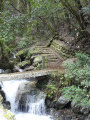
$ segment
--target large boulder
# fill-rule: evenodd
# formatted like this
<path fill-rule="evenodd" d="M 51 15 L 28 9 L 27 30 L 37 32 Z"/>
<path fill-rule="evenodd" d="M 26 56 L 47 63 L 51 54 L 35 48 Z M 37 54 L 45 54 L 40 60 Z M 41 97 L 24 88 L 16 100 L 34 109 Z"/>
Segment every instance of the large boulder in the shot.
<path fill-rule="evenodd" d="M 15 102 L 18 103 L 18 108 L 15 109 L 18 110 L 18 109 L 24 111 L 24 110 L 29 111 L 28 110 L 28 108 L 25 108 L 27 96 L 31 93 L 29 92 L 32 91 L 36 88 L 35 86 L 36 82 L 34 81 L 29 81 L 31 82 L 27 81 L 22 83 L 21 83 L 18 88 L 18 91 L 16 95 Z M 26 110 L 26 109 L 27 109 L 27 110 Z"/>
<path fill-rule="evenodd" d="M 18 89 L 18 92 L 15 99 L 15 102 L 18 103 L 18 107 L 15 109 L 17 110 L 25 112 L 28 112 L 30 105 L 29 107 L 30 103 L 34 102 L 32 103 L 34 103 L 40 100 L 41 98 L 42 100 L 45 96 L 45 94 L 36 88 L 36 81 L 32 80 L 34 81 L 29 81 L 31 82 L 27 81 L 21 84 L 20 85 Z"/>
<path fill-rule="evenodd" d="M 33 60 L 33 65 L 36 66 L 42 62 L 42 56 L 39 56 L 35 57 L 34 62 Z"/>
<path fill-rule="evenodd" d="M 18 91 L 16 95 L 15 101 L 17 101 L 20 96 L 25 93 L 29 93 L 31 90 L 31 89 L 36 87 L 36 81 L 34 80 L 32 81 L 26 81 L 20 84 L 18 88 Z M 33 77 L 33 79 L 34 79 L 34 78 Z"/>
<path fill-rule="evenodd" d="M 0 95 L 0 104 L 3 102 L 3 98 L 1 94 Z"/>
<path fill-rule="evenodd" d="M 68 103 L 69 105 L 70 100 L 64 97 L 65 96 L 60 96 L 56 103 L 56 107 L 57 109 L 61 109 L 65 107 L 65 105 L 66 107 Z"/>

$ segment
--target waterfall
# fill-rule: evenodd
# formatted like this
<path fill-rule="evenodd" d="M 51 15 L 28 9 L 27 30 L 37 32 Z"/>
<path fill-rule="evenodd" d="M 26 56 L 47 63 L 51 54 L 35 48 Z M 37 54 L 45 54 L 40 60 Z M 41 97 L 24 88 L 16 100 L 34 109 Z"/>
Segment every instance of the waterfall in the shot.
<path fill-rule="evenodd" d="M 41 91 L 36 88 L 33 82 L 28 81 L 24 79 L 25 80 L 16 80 L 8 81 L 4 81 L 2 85 L 2 88 L 5 93 L 6 97 L 6 100 L 10 102 L 11 104 L 11 110 L 15 116 L 16 118 L 16 120 L 52 120 L 50 116 L 45 113 L 45 94 Z M 27 92 L 24 91 L 27 86 L 29 90 L 30 88 L 29 93 L 26 89 Z M 22 84 L 25 84 L 23 88 L 22 85 Z M 29 88 L 28 86 L 29 83 Z M 21 90 L 20 92 L 18 91 Z M 22 95 L 21 93 L 22 91 Z"/>

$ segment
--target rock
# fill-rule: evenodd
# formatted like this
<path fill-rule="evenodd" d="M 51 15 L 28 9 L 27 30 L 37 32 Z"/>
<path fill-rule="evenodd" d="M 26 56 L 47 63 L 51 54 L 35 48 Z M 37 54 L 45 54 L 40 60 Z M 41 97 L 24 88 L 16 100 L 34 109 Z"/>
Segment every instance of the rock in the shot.
<path fill-rule="evenodd" d="M 0 74 L 4 73 L 4 70 L 2 69 L 0 69 Z"/>
<path fill-rule="evenodd" d="M 33 66 L 29 66 L 31 67 L 27 67 L 23 70 L 26 71 L 31 71 L 35 69 L 35 67 Z"/>
<path fill-rule="evenodd" d="M 47 96 L 45 100 L 45 105 L 46 103 L 47 108 L 54 108 L 55 106 L 54 98 L 50 98 Z"/>
<path fill-rule="evenodd" d="M 1 85 L 0 87 L 0 91 L 2 89 Z"/>
<path fill-rule="evenodd" d="M 1 94 L 0 97 L 0 105 L 3 101 L 3 98 Z"/>
<path fill-rule="evenodd" d="M 80 110 L 83 115 L 88 115 L 90 112 L 90 106 L 82 106 Z"/>
<path fill-rule="evenodd" d="M 59 109 L 61 109 L 65 107 L 66 105 L 67 107 L 67 104 L 71 101 L 67 99 L 63 96 L 59 96 L 61 97 L 57 100 L 56 104 L 56 108 Z"/>
<path fill-rule="evenodd" d="M 24 61 L 28 53 L 28 50 L 27 49 L 23 49 L 21 50 L 18 52 L 17 52 L 16 56 L 19 60 L 20 58 L 20 61 Z"/>
<path fill-rule="evenodd" d="M 8 101 L 7 101 L 3 103 L 3 107 L 6 109 L 10 110 L 11 108 L 10 102 Z"/>
<path fill-rule="evenodd" d="M 14 66 L 13 72 L 19 72 L 20 68 L 18 66 Z"/>
<path fill-rule="evenodd" d="M 79 105 L 77 104 L 79 103 L 71 102 L 71 107 L 73 111 L 73 112 L 77 113 L 81 113 L 81 112 L 80 109 L 81 111 L 81 106 Z"/>
<path fill-rule="evenodd" d="M 4 72 L 5 74 L 10 73 L 12 73 L 10 69 L 6 69 Z"/>
<path fill-rule="evenodd" d="M 45 94 L 36 88 L 35 84 L 37 83 L 35 81 L 31 81 L 29 82 L 25 82 L 21 84 L 20 85 L 18 89 L 18 92 L 16 96 L 15 101 L 15 102 L 20 104 L 18 104 L 18 108 L 15 109 L 17 110 L 25 112 L 28 112 L 30 105 L 29 107 L 30 103 L 29 104 L 30 101 L 34 103 L 45 97 Z M 19 98 L 19 102 L 18 100 Z"/>
<path fill-rule="evenodd" d="M 90 120 L 90 113 L 87 118 L 86 116 L 86 119 L 84 120 Z"/>
<path fill-rule="evenodd" d="M 8 69 L 12 70 L 14 67 L 14 62 L 12 61 L 2 60 L 4 61 L 0 61 L 0 65 L 1 69 L 5 69 L 4 70 Z"/>
<path fill-rule="evenodd" d="M 84 115 L 88 115 L 90 112 L 90 106 L 82 106 L 77 103 L 73 102 L 71 103 L 71 107 L 74 113 L 82 113 Z"/>
<path fill-rule="evenodd" d="M 30 65 L 30 61 L 28 60 L 21 62 L 16 65 L 23 69 L 27 66 Z"/>
<path fill-rule="evenodd" d="M 33 90 L 37 87 L 35 87 L 36 82 L 34 81 L 26 81 L 22 83 L 21 83 L 18 88 L 18 91 L 16 95 L 15 101 L 17 104 L 19 98 L 19 103 L 18 108 L 15 108 L 25 112 L 26 111 L 28 111 L 28 107 L 26 108 L 25 108 L 27 96 L 30 94 L 30 91 L 35 91 Z"/>
<path fill-rule="evenodd" d="M 33 62 L 33 65 L 36 66 L 40 63 L 42 62 L 42 56 L 39 56 L 35 57 L 35 58 Z"/>
<path fill-rule="evenodd" d="M 0 93 L 3 98 L 3 102 L 6 101 L 6 97 L 4 91 L 2 90 L 0 90 Z"/>
<path fill-rule="evenodd" d="M 76 63 L 78 59 L 76 58 L 71 58 L 69 59 L 68 59 L 64 61 L 63 60 L 62 66 L 64 66 L 66 64 L 71 64 Z"/>

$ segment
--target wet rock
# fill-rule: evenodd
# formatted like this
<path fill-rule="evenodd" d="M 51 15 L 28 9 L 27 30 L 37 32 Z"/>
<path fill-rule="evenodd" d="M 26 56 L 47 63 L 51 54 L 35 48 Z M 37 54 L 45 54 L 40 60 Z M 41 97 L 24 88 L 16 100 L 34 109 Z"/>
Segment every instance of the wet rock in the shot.
<path fill-rule="evenodd" d="M 51 98 L 47 96 L 45 100 L 45 105 L 46 103 L 47 108 L 54 108 L 55 106 L 54 98 L 53 97 Z"/>
<path fill-rule="evenodd" d="M 71 100 L 64 98 L 66 97 L 61 96 L 60 97 L 57 101 L 56 103 L 56 107 L 57 109 L 61 109 L 65 107 L 66 105 L 67 107 L 67 105 L 70 101 Z"/>
<path fill-rule="evenodd" d="M 4 73 L 4 70 L 2 69 L 0 69 L 0 74 Z"/>
<path fill-rule="evenodd" d="M 16 95 L 15 102 L 18 103 L 19 103 L 18 106 L 19 107 L 15 109 L 23 112 L 28 112 L 29 108 L 29 106 L 33 99 L 33 102 L 36 102 L 41 99 L 45 97 L 45 94 L 36 88 L 36 82 L 34 81 L 27 81 L 21 84 L 20 85 L 18 89 L 18 91 Z"/>
<path fill-rule="evenodd" d="M 3 103 L 3 107 L 6 109 L 10 110 L 11 108 L 10 102 L 8 101 L 7 101 Z"/>
<path fill-rule="evenodd" d="M 1 85 L 0 87 L 0 91 L 2 89 Z"/>
<path fill-rule="evenodd" d="M 2 90 L 0 90 L 0 93 L 3 98 L 3 101 L 6 101 L 6 97 L 4 91 Z"/>

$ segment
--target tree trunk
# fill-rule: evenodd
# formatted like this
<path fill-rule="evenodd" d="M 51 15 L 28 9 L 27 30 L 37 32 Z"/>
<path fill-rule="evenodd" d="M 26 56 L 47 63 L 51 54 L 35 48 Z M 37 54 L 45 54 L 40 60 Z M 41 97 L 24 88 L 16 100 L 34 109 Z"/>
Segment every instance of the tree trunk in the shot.
<path fill-rule="evenodd" d="M 3 6 L 4 8 L 3 3 L 5 1 L 1 0 L 0 0 L 0 12 L 3 11 Z"/>

